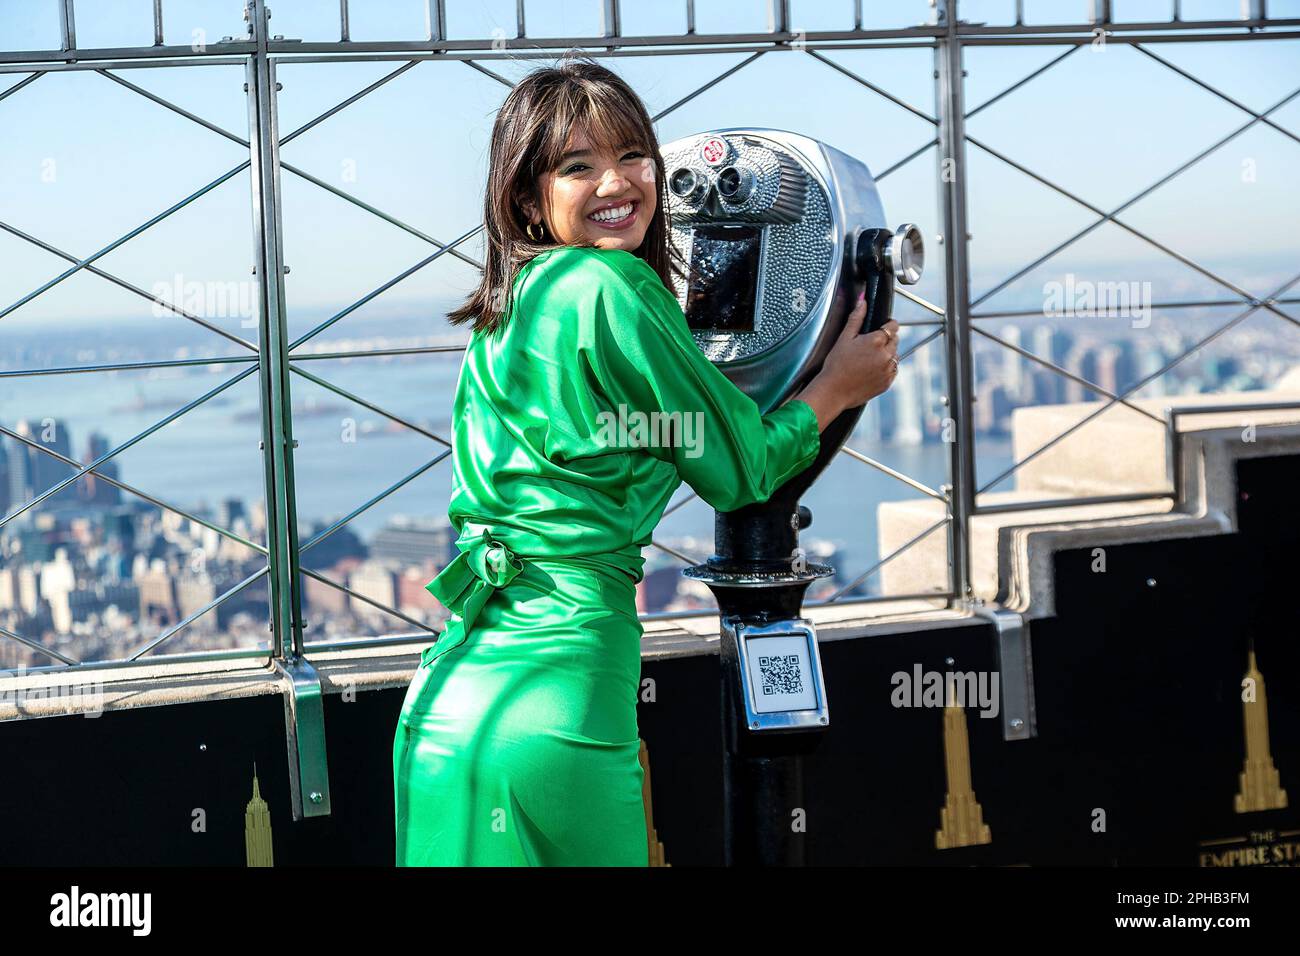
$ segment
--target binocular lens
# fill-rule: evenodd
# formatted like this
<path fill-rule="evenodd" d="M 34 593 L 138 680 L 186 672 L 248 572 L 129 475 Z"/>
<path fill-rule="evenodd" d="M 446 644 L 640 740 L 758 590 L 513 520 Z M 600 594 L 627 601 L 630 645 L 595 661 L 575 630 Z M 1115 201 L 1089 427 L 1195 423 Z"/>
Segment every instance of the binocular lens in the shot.
<path fill-rule="evenodd" d="M 739 170 L 733 166 L 728 166 L 718 174 L 717 181 L 718 192 L 725 198 L 730 199 L 737 194 L 741 186 L 741 176 Z"/>
<path fill-rule="evenodd" d="M 670 178 L 670 187 L 675 194 L 682 197 L 688 197 L 695 192 L 698 184 L 698 179 L 694 172 L 687 168 L 680 168 L 674 172 Z"/>

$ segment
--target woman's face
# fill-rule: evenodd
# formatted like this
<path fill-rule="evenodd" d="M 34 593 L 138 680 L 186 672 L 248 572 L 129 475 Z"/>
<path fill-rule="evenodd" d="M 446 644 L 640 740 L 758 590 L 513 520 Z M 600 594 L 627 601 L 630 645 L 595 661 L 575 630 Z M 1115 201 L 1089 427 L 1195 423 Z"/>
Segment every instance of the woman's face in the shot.
<path fill-rule="evenodd" d="M 537 185 L 543 208 L 539 211 L 530 203 L 524 207 L 531 223 L 543 222 L 548 235 L 560 243 L 570 245 L 590 243 L 601 248 L 614 248 L 634 251 L 641 245 L 655 212 L 657 196 L 655 163 L 652 158 L 637 147 L 625 144 L 622 148 L 608 150 L 595 148 L 582 130 L 574 132 L 557 169 L 539 176 Z"/>

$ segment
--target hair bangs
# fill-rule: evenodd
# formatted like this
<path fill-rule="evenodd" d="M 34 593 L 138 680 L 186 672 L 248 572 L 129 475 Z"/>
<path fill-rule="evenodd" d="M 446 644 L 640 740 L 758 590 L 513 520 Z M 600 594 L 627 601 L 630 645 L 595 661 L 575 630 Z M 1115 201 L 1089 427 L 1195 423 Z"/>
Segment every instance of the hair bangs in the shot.
<path fill-rule="evenodd" d="M 600 86 L 593 85 L 578 91 L 569 90 L 571 96 L 562 97 L 557 106 L 556 122 L 550 125 L 539 157 L 543 171 L 553 171 L 558 168 L 575 134 L 580 132 L 586 136 L 591 148 L 598 151 L 612 151 L 634 147 L 652 154 L 654 139 L 653 130 L 646 129 L 641 118 L 625 99 Z"/>

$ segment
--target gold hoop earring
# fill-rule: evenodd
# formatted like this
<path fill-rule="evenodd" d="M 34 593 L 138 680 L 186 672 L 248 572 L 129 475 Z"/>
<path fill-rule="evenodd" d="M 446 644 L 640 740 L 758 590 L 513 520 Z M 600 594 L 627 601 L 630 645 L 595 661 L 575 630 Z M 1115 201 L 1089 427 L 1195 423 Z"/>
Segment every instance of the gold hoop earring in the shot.
<path fill-rule="evenodd" d="M 536 243 L 541 242 L 545 235 L 544 226 L 539 223 L 527 223 L 525 231 L 530 240 Z M 534 237 L 533 232 L 534 226 L 536 226 L 539 234 Z"/>

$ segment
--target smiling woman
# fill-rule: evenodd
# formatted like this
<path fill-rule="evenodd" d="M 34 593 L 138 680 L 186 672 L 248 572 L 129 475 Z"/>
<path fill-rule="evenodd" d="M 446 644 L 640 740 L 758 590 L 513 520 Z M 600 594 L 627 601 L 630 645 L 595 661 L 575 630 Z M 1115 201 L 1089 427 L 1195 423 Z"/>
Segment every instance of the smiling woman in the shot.
<path fill-rule="evenodd" d="M 573 61 L 528 75 L 507 97 L 494 126 L 485 211 L 488 251 L 482 284 L 450 320 L 475 320 L 456 389 L 452 500 L 448 511 L 461 554 L 426 586 L 453 614 L 441 636 L 425 653 L 407 692 L 393 744 L 398 865 L 646 865 L 647 847 L 636 709 L 641 667 L 635 586 L 643 579 L 642 551 L 682 480 L 720 513 L 761 502 L 818 458 L 821 432 L 837 415 L 888 388 L 897 344 L 897 323 L 858 336 L 867 303 L 860 301 L 815 379 L 798 396 L 766 414 L 698 350 L 667 272 L 680 258 L 667 235 L 662 157 L 644 104 L 615 74 L 592 62 Z M 642 422 L 666 426 L 646 435 Z"/>
<path fill-rule="evenodd" d="M 669 229 L 660 210 L 666 207 L 665 174 L 653 125 L 640 99 L 617 75 L 593 62 L 573 58 L 557 69 L 536 71 L 515 87 L 499 113 L 493 130 L 484 205 L 484 223 L 488 240 L 482 281 L 465 303 L 447 315 L 452 325 L 471 321 L 476 331 L 492 331 L 509 312 L 514 281 L 522 265 L 542 251 L 564 245 L 626 250 L 644 260 L 670 289 L 675 275 L 688 271 L 683 256 L 668 240 Z"/>
<path fill-rule="evenodd" d="M 647 865 L 648 855 L 636 710 L 641 661 L 635 585 L 643 579 L 642 551 L 681 480 L 721 511 L 768 499 L 780 484 L 813 462 L 819 450 L 820 418 L 810 402 L 794 400 L 766 415 L 697 349 L 668 281 L 669 248 L 662 213 L 662 160 L 644 105 L 617 76 L 597 64 L 579 61 L 529 74 L 506 99 L 494 126 L 486 207 L 487 257 L 482 285 L 450 319 L 475 322 L 456 389 L 451 519 L 460 555 L 425 587 L 454 613 L 436 644 L 426 650 L 406 695 L 393 743 L 397 865 Z M 671 423 L 665 440 L 610 427 L 610 418 Z"/>

